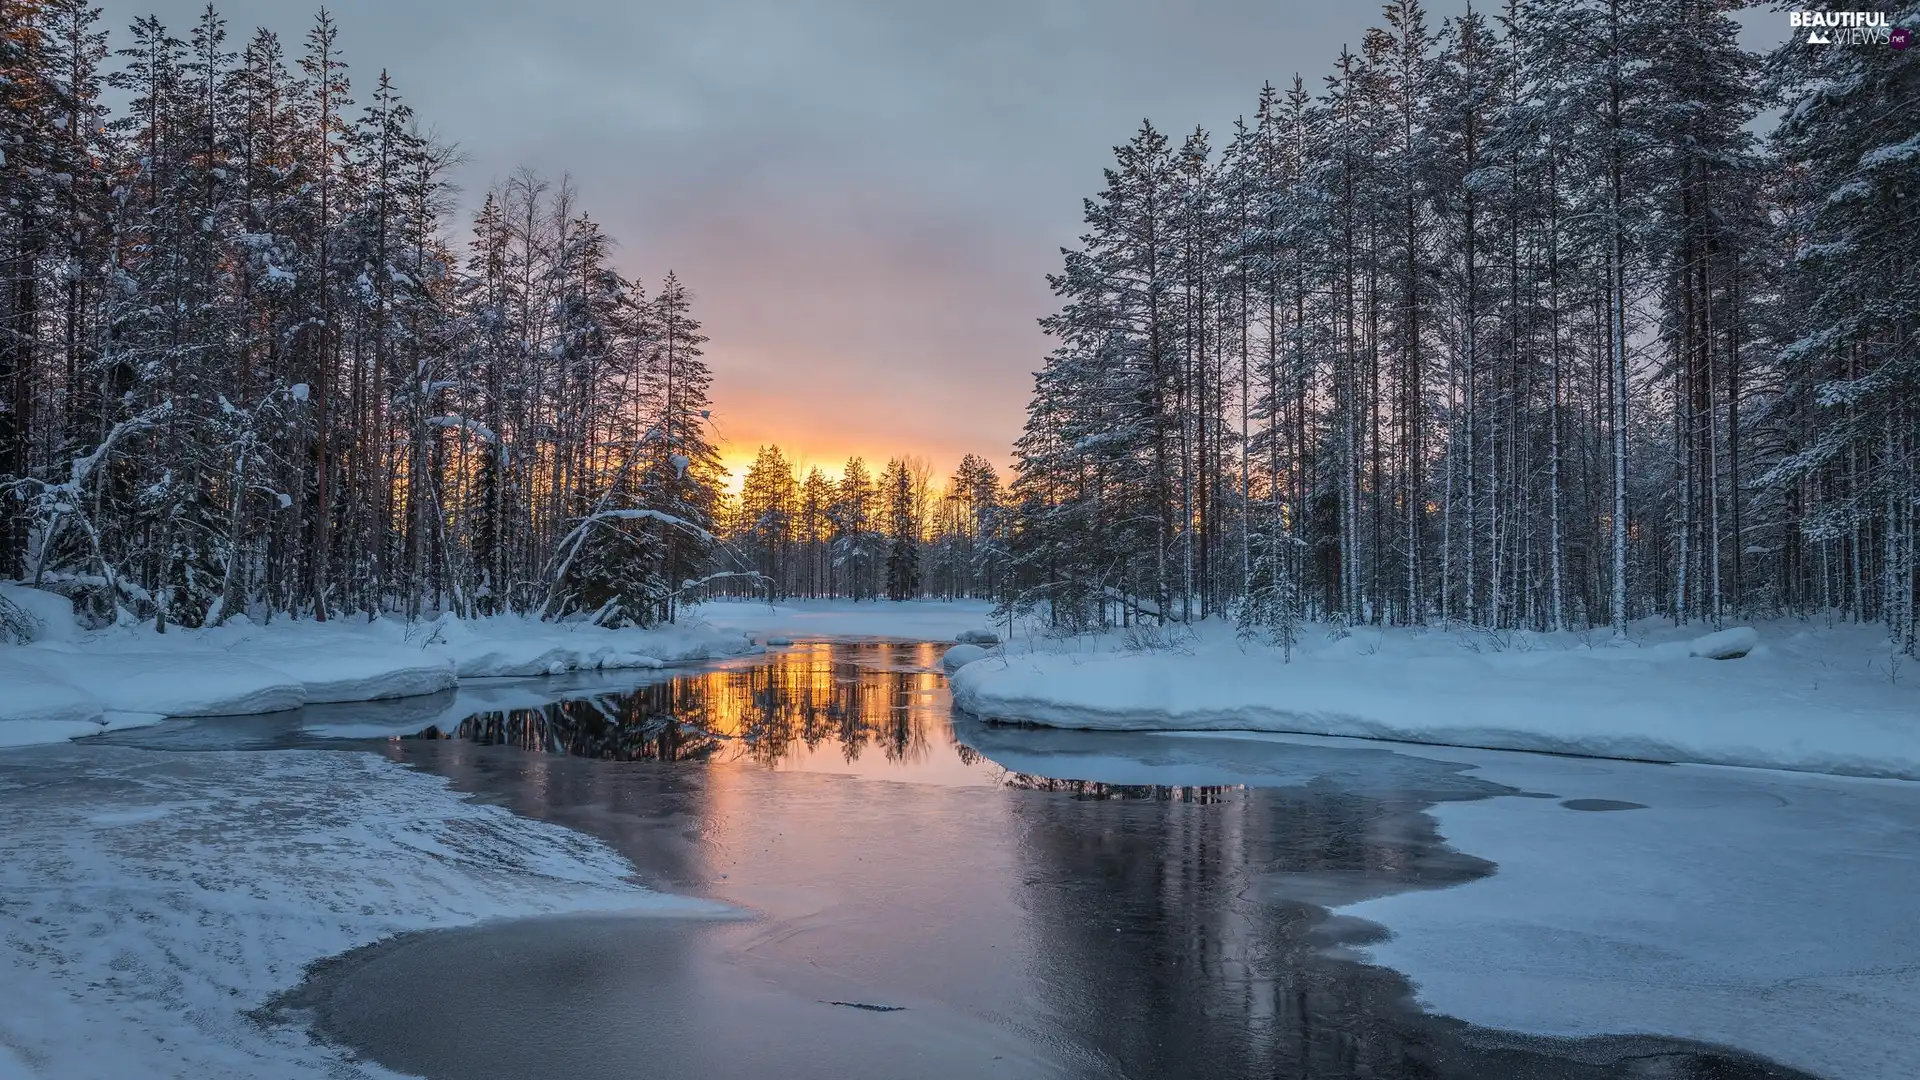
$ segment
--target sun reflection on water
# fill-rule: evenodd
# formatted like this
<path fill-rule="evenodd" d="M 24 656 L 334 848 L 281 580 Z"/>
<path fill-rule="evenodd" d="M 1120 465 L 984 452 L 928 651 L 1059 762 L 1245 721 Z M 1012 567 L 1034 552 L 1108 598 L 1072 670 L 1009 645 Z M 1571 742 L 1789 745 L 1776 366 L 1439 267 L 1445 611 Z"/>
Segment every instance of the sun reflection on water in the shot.
<path fill-rule="evenodd" d="M 748 661 L 682 673 L 648 685 L 595 691 L 536 707 L 476 713 L 448 731 L 430 727 L 416 737 L 457 739 L 485 745 L 505 745 L 539 753 L 631 762 L 742 762 L 780 771 L 828 772 L 910 782 L 1007 787 L 1064 794 L 1081 799 L 1154 799 L 1209 804 L 1230 797 L 1235 787 L 1120 785 L 1012 772 L 956 738 L 946 680 L 938 666 L 947 644 L 812 642 L 780 649 Z"/>

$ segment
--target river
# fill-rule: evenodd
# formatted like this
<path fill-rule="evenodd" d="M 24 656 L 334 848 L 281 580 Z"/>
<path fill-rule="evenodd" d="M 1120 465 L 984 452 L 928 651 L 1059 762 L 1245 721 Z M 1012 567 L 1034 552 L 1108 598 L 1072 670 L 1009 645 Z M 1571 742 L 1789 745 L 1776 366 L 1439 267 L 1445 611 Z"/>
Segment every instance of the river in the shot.
<path fill-rule="evenodd" d="M 303 735 L 283 721 L 203 721 L 123 734 L 120 744 L 178 749 L 310 745 L 366 749 L 447 779 L 472 796 L 600 838 L 632 862 L 648 886 L 731 904 L 738 919 L 556 916 L 402 935 L 320 964 L 272 1009 L 386 1067 L 443 1080 L 537 1077 L 902 1077 L 1517 1078 L 1683 1077 L 1739 1080 L 1812 1076 L 1737 1050 L 1651 1034 L 1570 1039 L 1521 1036 L 1425 1012 L 1406 976 L 1366 961 L 1383 928 L 1331 910 L 1369 899 L 1483 882 L 1501 868 L 1441 839 L 1434 809 L 1464 802 L 1551 809 L 1570 815 L 1649 813 L 1631 798 L 1565 799 L 1488 780 L 1474 766 L 1380 744 L 1189 738 L 989 727 L 952 714 L 934 644 L 814 642 L 633 685 L 583 681 L 552 692 L 560 700 L 429 724 L 407 736 L 342 742 Z"/>

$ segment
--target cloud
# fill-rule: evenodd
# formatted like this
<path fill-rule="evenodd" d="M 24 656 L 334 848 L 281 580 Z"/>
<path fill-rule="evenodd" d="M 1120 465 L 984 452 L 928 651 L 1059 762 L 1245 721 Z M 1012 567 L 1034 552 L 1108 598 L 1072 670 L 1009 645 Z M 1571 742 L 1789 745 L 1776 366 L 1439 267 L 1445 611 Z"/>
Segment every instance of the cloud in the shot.
<path fill-rule="evenodd" d="M 1370 9 L 1265 0 L 708 0 L 696 4 L 589 0 L 343 0 L 333 5 L 352 77 L 364 86 L 385 66 L 423 118 L 467 153 L 460 179 L 469 199 L 522 163 L 575 178 L 585 208 L 622 242 L 617 256 L 626 272 L 656 279 L 672 267 L 692 286 L 710 335 L 719 419 L 741 455 L 774 438 L 810 459 L 925 453 L 943 470 L 967 450 L 1005 461 L 1046 343 L 1034 322 L 1050 305 L 1043 277 L 1078 232 L 1081 200 L 1100 186 L 1100 171 L 1144 116 L 1177 133 L 1199 122 L 1221 131 L 1252 103 L 1261 82 L 1303 71 L 1314 86 L 1343 41 L 1358 41 Z M 237 0 L 221 5 L 235 39 L 262 24 L 279 31 L 293 56 L 309 19 L 280 0 Z M 151 10 L 184 32 L 202 0 L 105 0 L 114 29 Z"/>

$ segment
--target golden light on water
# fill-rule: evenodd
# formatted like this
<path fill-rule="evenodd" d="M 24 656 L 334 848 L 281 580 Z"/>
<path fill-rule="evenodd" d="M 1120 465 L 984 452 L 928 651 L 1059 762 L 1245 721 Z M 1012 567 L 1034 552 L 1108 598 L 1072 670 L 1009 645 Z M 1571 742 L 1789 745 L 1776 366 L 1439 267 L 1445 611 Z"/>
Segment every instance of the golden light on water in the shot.
<path fill-rule="evenodd" d="M 771 769 L 869 774 L 947 784 L 971 785 L 997 783 L 999 770 L 979 768 L 979 756 L 958 754 L 947 721 L 948 698 L 938 664 L 945 645 L 873 642 L 856 662 L 825 641 L 781 648 L 751 661 L 680 674 L 661 682 L 525 709 L 475 715 L 458 725 L 459 737 L 588 757 L 618 760 L 751 761 Z"/>

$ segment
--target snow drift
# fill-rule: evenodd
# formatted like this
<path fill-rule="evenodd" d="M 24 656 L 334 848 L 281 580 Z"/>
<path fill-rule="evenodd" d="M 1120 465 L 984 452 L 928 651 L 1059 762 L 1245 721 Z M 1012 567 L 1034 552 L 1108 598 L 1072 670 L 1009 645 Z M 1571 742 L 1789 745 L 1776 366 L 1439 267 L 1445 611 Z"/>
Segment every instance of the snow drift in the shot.
<path fill-rule="evenodd" d="M 1920 779 L 1920 680 L 1899 679 L 1899 660 L 1871 627 L 1845 627 L 1816 632 L 1785 623 L 1767 638 L 1748 627 L 1700 637 L 1642 626 L 1637 641 L 1583 642 L 1569 635 L 1476 640 L 1434 631 L 1363 631 L 1311 641 L 1286 663 L 1278 649 L 1243 645 L 1217 625 L 1174 648 L 1125 652 L 1109 642 L 1072 653 L 1031 652 L 969 663 L 952 675 L 955 705 L 985 719 L 1084 729 L 1272 731 L 1659 761 L 1762 767 L 1837 774 Z"/>
<path fill-rule="evenodd" d="M 239 617 L 218 628 L 155 633 L 148 625 L 78 633 L 64 597 L 9 584 L 4 593 L 36 625 L 31 642 L 0 646 L 0 746 L 54 742 L 169 716 L 254 714 L 294 709 L 314 703 L 371 701 L 444 692 L 463 679 L 563 674 L 571 672 L 653 668 L 745 654 L 755 648 L 743 634 L 695 622 L 645 629 L 612 630 L 579 623 L 551 623 L 512 615 L 465 621 L 448 616 L 425 622 L 355 619 L 323 623 L 287 620 L 258 627 Z"/>
<path fill-rule="evenodd" d="M 462 798 L 444 781 L 361 753 L 325 751 L 153 753 L 114 747 L 48 748 L 0 761 L 0 832 L 7 836 L 7 857 L 0 865 L 0 1075 L 102 1080 L 122 1078 L 386 1077 L 315 1041 L 298 1025 L 259 1024 L 248 1014 L 298 982 L 307 963 L 393 934 L 509 916 L 608 910 L 663 916 L 716 917 L 734 913 L 711 902 L 656 893 L 631 883 L 632 866 L 606 846 L 581 834 Z"/>

